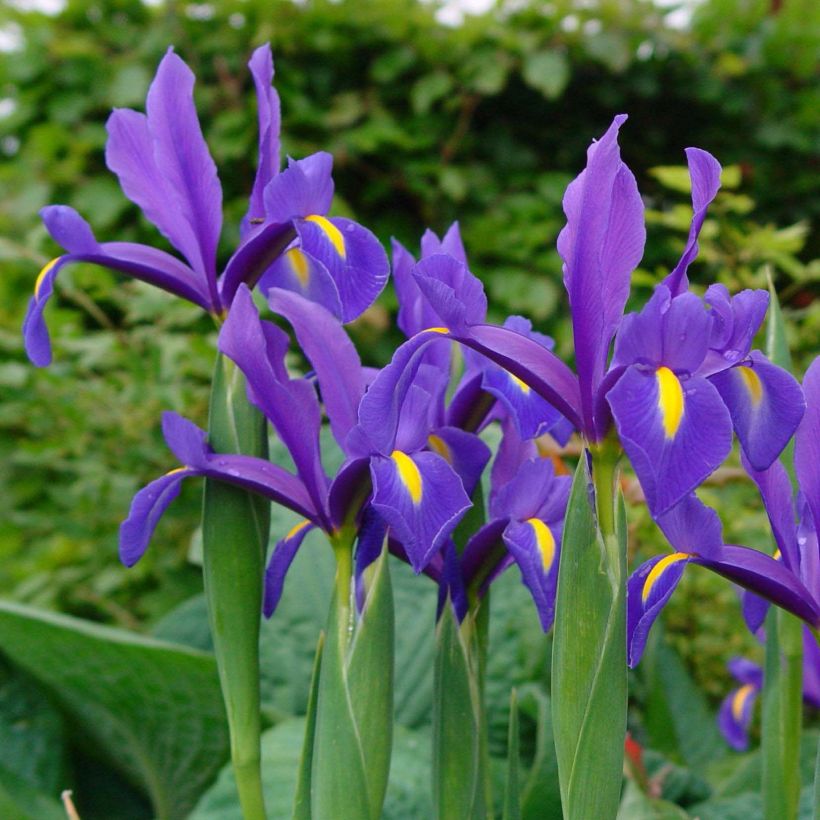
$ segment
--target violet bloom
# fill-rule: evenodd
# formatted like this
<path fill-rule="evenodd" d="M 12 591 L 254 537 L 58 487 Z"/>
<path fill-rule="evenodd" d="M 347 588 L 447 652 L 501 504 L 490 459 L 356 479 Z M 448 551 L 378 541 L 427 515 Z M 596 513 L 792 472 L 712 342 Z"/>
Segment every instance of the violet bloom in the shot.
<path fill-rule="evenodd" d="M 730 692 L 721 703 L 718 715 L 718 724 L 721 732 L 729 745 L 736 750 L 743 751 L 747 749 L 749 744 L 748 730 L 751 722 L 754 704 L 763 686 L 763 668 L 744 658 L 733 658 L 728 665 L 731 674 L 741 685 Z M 820 707 L 820 649 L 811 631 L 804 625 L 803 632 L 803 700 L 805 704 L 816 709 Z"/>
<path fill-rule="evenodd" d="M 686 291 L 686 271 L 697 252 L 697 239 L 708 206 L 718 191 L 720 166 L 711 155 L 698 149 L 687 149 L 695 212 L 686 248 L 676 267 L 640 313 L 623 318 L 632 272 L 642 257 L 645 234 L 643 208 L 634 177 L 620 157 L 616 134 L 626 117 L 618 115 L 605 135 L 589 148 L 587 167 L 569 186 L 563 199 L 567 222 L 558 239 L 573 324 L 577 375 L 542 345 L 513 328 L 488 326 L 473 308 L 473 297 L 460 291 L 457 281 L 428 276 L 422 262 L 412 273 L 439 321 L 407 344 L 419 351 L 436 335 L 445 335 L 487 356 L 549 401 L 593 446 L 603 441 L 614 427 L 643 487 L 651 513 L 660 517 L 696 487 L 722 462 L 730 450 L 733 427 L 748 458 L 761 469 L 771 464 L 795 430 L 803 411 L 803 400 L 796 380 L 749 347 L 766 309 L 765 292 L 743 292 L 730 301 L 722 287 L 710 288 L 705 303 Z M 393 360 L 411 358 L 402 349 Z M 611 363 L 607 359 L 614 338 L 615 352 Z"/>
<path fill-rule="evenodd" d="M 510 566 L 517 564 L 524 584 L 531 593 L 544 632 L 552 627 L 563 524 L 571 483 L 571 476 L 556 475 L 551 460 L 540 457 L 533 442 L 521 439 L 511 421 L 504 422 L 504 435 L 493 465 L 489 503 L 489 521 L 470 538 L 460 559 L 461 585 L 466 589 L 473 587 L 479 596 L 485 594 L 491 582 Z M 451 594 L 456 605 L 460 596 Z"/>
<path fill-rule="evenodd" d="M 286 250 L 293 274 L 270 272 L 277 285 L 309 294 L 348 321 L 370 305 L 387 281 L 387 257 L 372 234 L 349 220 L 326 218 L 333 192 L 330 156 L 322 152 L 290 165 L 279 175 L 279 98 L 271 85 L 274 67 L 268 45 L 256 49 L 249 63 L 257 92 L 259 121 L 259 161 L 248 210 L 242 224 L 242 241 L 219 275 L 217 269 L 217 248 L 222 226 L 222 191 L 215 165 L 203 137 L 193 101 L 194 74 L 171 49 L 162 60 L 149 89 L 145 114 L 128 109 L 114 110 L 107 123 L 106 162 L 125 192 L 184 259 L 155 248 L 127 242 L 98 242 L 87 222 L 71 207 L 58 205 L 44 208 L 40 213 L 52 238 L 67 251 L 42 268 L 22 327 L 27 351 L 34 365 L 49 365 L 52 352 L 43 314 L 59 270 L 73 262 L 88 262 L 122 272 L 189 300 L 219 318 L 225 314 L 241 282 L 253 287 Z"/>
<path fill-rule="evenodd" d="M 820 545 L 818 538 L 820 519 L 820 357 L 811 364 L 804 377 L 803 387 L 808 407 L 795 435 L 794 465 L 799 491 L 797 498 L 793 494 L 791 481 L 783 465 L 777 460 L 765 471 L 756 470 L 748 459 L 743 458 L 743 465 L 758 487 L 769 519 L 777 548 L 775 558 L 809 589 L 820 609 Z M 751 631 L 756 633 L 762 625 L 767 609 L 767 602 L 747 593 L 744 597 L 744 615 Z"/>
<path fill-rule="evenodd" d="M 693 493 L 656 520 L 676 552 L 667 555 L 654 557 L 640 566 L 630 577 L 627 584 L 627 634 L 629 667 L 635 667 L 642 656 L 650 628 L 673 593 L 687 565 L 696 564 L 703 566 L 787 610 L 815 628 L 820 626 L 820 602 L 814 589 L 808 588 L 795 573 L 771 556 L 744 546 L 724 544 L 720 519 L 714 510 L 706 506 Z"/>
<path fill-rule="evenodd" d="M 283 362 L 289 341 L 286 333 L 272 323 L 261 320 L 247 288 L 242 285 L 219 335 L 219 349 L 241 369 L 247 381 L 249 399 L 264 413 L 292 457 L 296 474 L 258 458 L 219 456 L 207 450 L 201 430 L 200 449 L 182 448 L 176 439 L 181 428 L 190 438 L 193 424 L 169 415 L 175 425 L 165 424 L 167 442 L 185 465 L 150 484 L 135 497 L 128 520 L 121 527 L 121 556 L 130 565 L 142 554 L 159 517 L 175 494 L 180 480 L 202 474 L 248 488 L 297 512 L 305 518 L 275 545 L 266 574 L 265 612 L 270 615 L 278 601 L 286 573 L 306 534 L 315 527 L 334 537 L 345 527 L 358 528 L 369 508 L 376 512 L 380 523 L 388 527 L 418 571 L 431 560 L 471 504 L 453 464 L 478 477 L 490 455 L 485 445 L 462 431 L 439 431 L 440 445 L 452 457 L 450 461 L 428 447 L 427 421 L 418 409 L 429 404 L 429 396 L 416 384 L 395 428 L 389 431 L 378 417 L 373 424 L 360 420 L 358 411 L 369 375 L 338 319 L 325 308 L 285 289 L 271 289 L 270 308 L 290 323 L 300 345 L 312 365 L 332 432 L 347 458 L 333 481 L 323 469 L 319 439 L 322 417 L 314 379 L 290 379 Z M 371 532 L 363 530 L 360 536 L 366 554 Z"/>

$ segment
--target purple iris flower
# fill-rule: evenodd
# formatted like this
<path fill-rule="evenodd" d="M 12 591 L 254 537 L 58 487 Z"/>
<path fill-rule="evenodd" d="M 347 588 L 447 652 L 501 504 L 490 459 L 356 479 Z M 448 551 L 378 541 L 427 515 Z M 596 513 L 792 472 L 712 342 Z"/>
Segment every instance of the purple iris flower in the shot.
<path fill-rule="evenodd" d="M 514 563 L 518 565 L 523 582 L 532 595 L 544 632 L 552 627 L 563 524 L 571 483 L 570 475 L 556 475 L 552 461 L 539 456 L 533 441 L 521 439 L 512 421 L 508 419 L 503 423 L 504 433 L 492 470 L 489 504 L 489 521 L 470 538 L 459 560 L 463 588 L 475 587 L 479 595 L 484 594 L 493 580 Z M 450 592 L 458 611 L 459 598 Z"/>
<path fill-rule="evenodd" d="M 439 321 L 407 344 L 417 350 L 426 346 L 435 334 L 447 336 L 487 356 L 548 401 L 592 444 L 602 441 L 614 425 L 645 492 L 649 508 L 656 518 L 671 509 L 723 461 L 730 449 L 733 427 L 748 459 L 764 470 L 785 446 L 800 420 L 804 405 L 798 383 L 749 347 L 766 309 L 766 293 L 746 291 L 730 300 L 722 287 L 709 288 L 704 302 L 687 292 L 687 268 L 698 252 L 697 240 L 708 206 L 719 188 L 720 164 L 704 150 L 687 148 L 694 212 L 689 238 L 680 261 L 639 314 L 623 317 L 632 272 L 642 257 L 645 235 L 642 204 L 634 177 L 621 159 L 616 136 L 626 116 L 617 116 L 604 136 L 590 147 L 586 169 L 569 185 L 563 201 L 567 222 L 558 239 L 573 324 L 577 376 L 538 341 L 514 326 L 500 327 L 484 324 L 484 316 L 475 310 L 473 294 L 461 292 L 456 276 L 431 276 L 424 259 L 412 273 Z M 409 359 L 401 349 L 395 359 Z M 608 362 L 613 338 L 616 350 Z"/>
<path fill-rule="evenodd" d="M 399 300 L 399 326 L 411 339 L 399 349 L 390 364 L 379 374 L 370 392 L 381 397 L 374 406 L 392 417 L 415 381 L 420 368 L 432 365 L 450 379 L 452 338 L 464 341 L 447 328 L 457 326 L 463 330 L 481 327 L 491 331 L 497 329 L 486 324 L 487 301 L 481 281 L 469 271 L 457 223 L 453 223 L 441 241 L 432 231 L 426 231 L 421 244 L 422 254 L 419 263 L 397 241 L 393 243 L 394 279 Z M 465 367 L 450 404 L 447 417 L 451 425 L 478 430 L 492 419 L 510 415 L 523 439 L 532 438 L 547 431 L 564 443 L 572 431 L 572 424 L 553 406 L 527 384 L 485 357 L 475 353 L 468 345 L 465 355 Z M 505 327 L 518 337 L 525 338 L 541 353 L 558 361 L 551 352 L 553 340 L 533 330 L 530 321 L 514 315 L 506 320 Z M 496 400 L 503 409 L 491 410 Z M 492 399 L 482 403 L 482 396 Z"/>
<path fill-rule="evenodd" d="M 657 523 L 676 552 L 663 556 L 657 556 L 642 564 L 630 577 L 627 584 L 627 633 L 629 666 L 634 667 L 640 661 L 651 626 L 671 596 L 688 564 L 701 565 L 791 612 L 814 627 L 820 626 L 820 599 L 817 595 L 817 587 L 809 587 L 788 567 L 773 557 L 751 548 L 723 543 L 721 523 L 717 513 L 691 494 L 671 510 L 658 518 Z"/>
<path fill-rule="evenodd" d="M 804 584 L 820 607 L 820 545 L 818 538 L 820 515 L 820 358 L 816 358 L 806 372 L 803 383 L 807 409 L 795 435 L 794 465 L 799 491 L 795 499 L 789 477 L 781 461 L 776 461 L 766 470 L 756 470 L 748 459 L 743 458 L 743 465 L 759 489 L 770 523 L 777 548 L 774 556 L 783 566 Z M 768 602 L 750 594 L 745 594 L 743 604 L 744 615 L 751 631 L 756 633 L 760 629 L 766 614 Z"/>
<path fill-rule="evenodd" d="M 217 269 L 217 248 L 222 226 L 222 191 L 215 165 L 203 137 L 193 100 L 194 74 L 171 49 L 162 60 L 148 92 L 145 114 L 128 109 L 116 109 L 107 121 L 106 165 L 116 174 L 124 192 L 184 258 L 139 243 L 98 242 L 87 222 L 72 208 L 60 205 L 45 207 L 40 213 L 52 238 L 67 251 L 42 268 L 22 327 L 27 351 L 32 363 L 43 367 L 51 362 L 51 346 L 43 315 L 59 270 L 74 261 L 96 264 L 131 275 L 195 303 L 219 318 L 227 311 L 241 282 L 253 287 L 270 268 L 268 283 L 306 293 L 348 322 L 373 302 L 387 280 L 388 265 L 385 253 L 371 233 L 349 220 L 326 218 L 333 192 L 330 155 L 321 152 L 298 162 L 290 161 L 288 169 L 279 175 L 279 98 L 272 86 L 273 62 L 268 45 L 256 49 L 249 63 L 257 92 L 259 125 L 259 160 L 248 211 L 242 223 L 242 241 L 219 275 Z"/>
<path fill-rule="evenodd" d="M 420 374 L 392 431 L 377 417 L 371 424 L 358 413 L 369 375 L 338 319 L 322 306 L 286 289 L 272 289 L 269 294 L 271 309 L 290 323 L 300 346 L 314 368 L 315 379 L 290 379 L 284 361 L 289 342 L 287 334 L 275 325 L 260 319 L 249 290 L 241 285 L 218 339 L 221 352 L 236 363 L 246 377 L 249 398 L 265 414 L 292 457 L 296 475 L 258 458 L 217 456 L 206 449 L 204 434 L 187 421 L 166 414 L 165 430 L 169 445 L 185 466 L 151 483 L 135 497 L 129 517 L 121 528 L 121 556 L 130 565 L 140 557 L 162 512 L 175 495 L 180 481 L 190 476 L 205 475 L 254 490 L 305 517 L 275 545 L 266 574 L 265 612 L 270 615 L 279 599 L 286 572 L 306 534 L 317 527 L 334 536 L 342 527 L 360 525 L 358 567 L 363 569 L 379 528 L 389 527 L 392 540 L 398 542 L 417 572 L 428 564 L 471 504 L 458 470 L 473 487 L 490 456 L 485 444 L 462 430 L 436 429 L 435 440 L 430 441 L 428 408 L 434 404 Z M 319 437 L 322 420 L 317 384 L 332 432 L 347 458 L 332 482 L 323 469 Z M 178 444 L 179 430 L 189 437 L 197 430 L 199 450 Z"/>
<path fill-rule="evenodd" d="M 728 668 L 732 675 L 741 685 L 732 690 L 724 699 L 718 712 L 718 725 L 728 744 L 738 751 L 747 750 L 749 743 L 748 731 L 751 721 L 754 704 L 763 686 L 763 671 L 761 667 L 747 659 L 738 657 L 729 661 Z M 803 699 L 806 704 L 816 709 L 820 707 L 820 648 L 810 630 L 804 626 L 803 631 Z"/>

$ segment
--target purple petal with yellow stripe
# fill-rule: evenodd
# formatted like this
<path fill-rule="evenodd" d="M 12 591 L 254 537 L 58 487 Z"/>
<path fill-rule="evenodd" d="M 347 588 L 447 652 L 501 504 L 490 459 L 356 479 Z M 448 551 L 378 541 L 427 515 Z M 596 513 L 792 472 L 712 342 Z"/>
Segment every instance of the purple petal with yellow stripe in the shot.
<path fill-rule="evenodd" d="M 557 239 L 558 251 L 563 260 L 564 282 L 569 297 L 582 409 L 583 423 L 575 425 L 595 438 L 594 396 L 603 377 L 610 343 L 620 320 L 629 294 L 631 274 L 643 255 L 645 232 L 642 203 L 634 177 L 621 159 L 617 139 L 619 128 L 626 119 L 626 115 L 617 115 L 603 137 L 588 148 L 586 168 L 567 188 L 562 204 L 568 221 Z"/>
<path fill-rule="evenodd" d="M 718 727 L 729 745 L 737 751 L 743 751 L 747 749 L 749 744 L 748 730 L 751 722 L 753 707 L 761 688 L 751 683 L 745 683 L 728 694 L 721 704 L 718 715 Z"/>
<path fill-rule="evenodd" d="M 627 584 L 627 630 L 628 666 L 633 669 L 639 662 L 643 653 L 651 626 L 671 596 L 692 556 L 681 551 L 665 556 L 657 556 L 642 564 L 630 577 Z"/>
<path fill-rule="evenodd" d="M 427 452 L 408 454 L 397 450 L 387 456 L 374 455 L 371 459 L 371 472 L 373 483 L 372 505 L 390 526 L 393 536 L 404 546 L 413 569 L 419 573 L 438 551 L 471 504 L 458 476 L 446 461 L 435 453 Z"/>
<path fill-rule="evenodd" d="M 320 262 L 332 278 L 339 293 L 342 322 L 351 322 L 372 305 L 383 289 L 389 276 L 389 262 L 383 247 L 378 240 L 369 230 L 349 219 L 338 217 L 329 218 L 319 215 L 312 215 L 303 220 L 299 220 L 296 225 L 302 251 Z"/>
<path fill-rule="evenodd" d="M 696 487 L 723 462 L 730 452 L 732 443 L 732 429 L 730 416 L 715 387 L 706 379 L 695 377 L 682 381 L 669 367 L 645 368 L 634 366 L 628 368 L 607 395 L 620 439 L 641 484 L 651 513 L 656 517 L 667 511 Z"/>
<path fill-rule="evenodd" d="M 282 594 L 286 575 L 305 537 L 315 526 L 310 520 L 305 519 L 292 527 L 288 533 L 276 543 L 265 572 L 264 587 L 263 614 L 267 618 L 271 617 L 277 606 Z"/>
<path fill-rule="evenodd" d="M 530 518 L 524 521 L 513 521 L 504 529 L 503 538 L 505 544 L 514 558 L 521 572 L 522 581 L 531 593 L 538 613 L 542 628 L 546 633 L 551 627 L 553 622 L 561 537 L 561 528 L 555 525 L 551 526 L 539 518 Z"/>
<path fill-rule="evenodd" d="M 259 291 L 267 295 L 272 289 L 283 289 L 291 291 L 323 307 L 335 317 L 342 318 L 342 305 L 339 291 L 333 278 L 323 264 L 309 254 L 305 253 L 301 247 L 294 245 L 278 257 L 259 280 Z"/>
<path fill-rule="evenodd" d="M 686 148 L 686 153 L 692 190 L 693 216 L 686 246 L 680 260 L 664 282 L 674 297 L 686 291 L 688 287 L 687 269 L 698 255 L 698 239 L 709 205 L 715 197 L 720 187 L 721 166 L 713 156 L 704 150 L 696 148 Z"/>
<path fill-rule="evenodd" d="M 98 243 L 86 221 L 73 209 L 67 206 L 49 206 L 40 212 L 49 233 L 70 253 L 52 260 L 40 272 L 35 283 L 34 294 L 29 303 L 23 326 L 24 343 L 30 359 L 36 366 L 47 366 L 51 360 L 51 346 L 47 327 L 44 320 L 44 310 L 53 293 L 55 278 L 65 265 L 75 262 L 85 262 L 102 266 L 128 274 L 194 302 L 207 310 L 211 307 L 209 297 L 191 269 L 169 254 L 149 247 L 131 243 Z"/>
<path fill-rule="evenodd" d="M 439 427 L 429 434 L 427 442 L 429 449 L 442 457 L 450 464 L 461 480 L 466 494 L 471 497 L 491 456 L 490 448 L 477 436 L 455 427 Z"/>
<path fill-rule="evenodd" d="M 177 468 L 155 480 L 142 489 L 134 496 L 127 519 L 121 524 L 119 534 L 119 551 L 120 559 L 125 566 L 131 567 L 142 557 L 150 541 L 157 524 L 171 502 L 178 496 L 182 480 L 191 476 L 199 475 L 199 471 L 183 468 Z"/>
<path fill-rule="evenodd" d="M 753 351 L 750 358 L 744 363 L 712 375 L 709 380 L 715 385 L 730 413 L 734 428 L 744 452 L 750 463 L 756 470 L 764 470 L 772 464 L 788 443 L 798 426 L 805 410 L 805 401 L 799 384 L 788 372 L 770 362 L 758 351 Z"/>

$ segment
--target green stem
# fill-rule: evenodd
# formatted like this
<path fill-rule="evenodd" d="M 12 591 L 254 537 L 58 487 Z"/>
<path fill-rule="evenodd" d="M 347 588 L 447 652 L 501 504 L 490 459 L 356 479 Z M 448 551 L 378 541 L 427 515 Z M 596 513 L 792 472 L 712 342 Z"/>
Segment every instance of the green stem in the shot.
<path fill-rule="evenodd" d="M 766 662 L 762 716 L 762 744 L 763 764 L 762 787 L 765 815 L 791 820 L 797 817 L 800 791 L 800 776 L 799 759 L 802 722 L 802 623 L 792 615 L 781 610 L 772 609 L 767 619 Z"/>
<path fill-rule="evenodd" d="M 266 820 L 261 775 L 260 737 L 261 733 L 259 679 L 259 639 L 264 557 L 269 531 L 269 505 L 267 501 L 230 485 L 206 479 L 203 508 L 203 565 L 204 583 L 215 655 L 229 725 L 231 756 L 244 820 Z M 212 389 L 209 424 L 209 442 L 216 452 L 249 454 L 267 457 L 267 439 L 264 418 L 247 402 L 243 375 L 232 363 L 220 356 L 217 360 Z"/>

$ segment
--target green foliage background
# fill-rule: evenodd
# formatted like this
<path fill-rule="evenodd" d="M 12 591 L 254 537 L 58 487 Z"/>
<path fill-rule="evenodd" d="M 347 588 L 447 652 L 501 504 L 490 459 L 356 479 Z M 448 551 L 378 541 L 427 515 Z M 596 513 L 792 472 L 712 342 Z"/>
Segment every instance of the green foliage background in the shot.
<path fill-rule="evenodd" d="M 113 106 L 141 107 L 157 62 L 171 43 L 197 73 L 197 105 L 225 192 L 224 258 L 236 242 L 256 159 L 256 104 L 245 65 L 253 46 L 272 41 L 282 105 L 284 153 L 299 157 L 320 148 L 334 153 L 337 214 L 353 215 L 387 243 L 392 235 L 414 250 L 425 226 L 440 232 L 459 218 L 473 270 L 485 281 L 494 320 L 521 311 L 554 336 L 563 355 L 570 355 L 570 332 L 554 241 L 562 223 L 562 190 L 583 164 L 586 147 L 621 110 L 631 115 L 620 142 L 647 202 L 648 245 L 633 291 L 635 305 L 679 257 L 691 215 L 682 149 L 691 144 L 707 148 L 729 168 L 702 235 L 700 260 L 692 270 L 696 288 L 720 280 L 732 289 L 765 286 L 765 271 L 772 271 L 783 303 L 799 370 L 818 352 L 820 89 L 816 77 L 820 38 L 820 6 L 810 0 L 703 0 L 686 28 L 671 27 L 666 12 L 646 0 L 512 2 L 451 28 L 436 22 L 435 7 L 410 0 L 316 0 L 300 6 L 284 0 L 223 0 L 211 3 L 166 2 L 149 8 L 136 0 L 71 0 L 53 17 L 7 5 L 0 8 L 0 39 L 18 43 L 0 57 L 0 596 L 142 631 L 201 589 L 196 538 L 201 489 L 187 486 L 164 520 L 144 561 L 128 572 L 116 560 L 116 530 L 137 487 L 174 465 L 158 433 L 160 410 L 173 408 L 204 424 L 215 330 L 196 308 L 100 269 L 80 265 L 62 273 L 58 297 L 48 309 L 56 362 L 41 372 L 26 363 L 18 330 L 37 271 L 56 252 L 36 214 L 46 203 L 70 203 L 86 216 L 101 239 L 164 242 L 122 194 L 104 164 L 105 119 Z M 699 684 L 715 700 L 727 690 L 724 662 L 731 653 L 757 651 L 739 621 L 734 593 L 722 581 L 694 572 L 669 607 L 667 630 Z M 705 493 L 723 512 L 728 540 L 767 548 L 762 510 L 731 466 Z M 390 326 L 395 300 L 390 291 L 352 329 L 370 364 L 385 363 L 397 338 Z M 544 648 L 527 632 L 512 649 L 523 656 L 509 666 L 521 686 L 543 675 Z M 651 554 L 661 542 L 638 504 L 630 513 L 637 554 Z M 270 719 L 301 712 L 276 705 Z M 524 745 L 536 742 L 524 726 Z"/>

